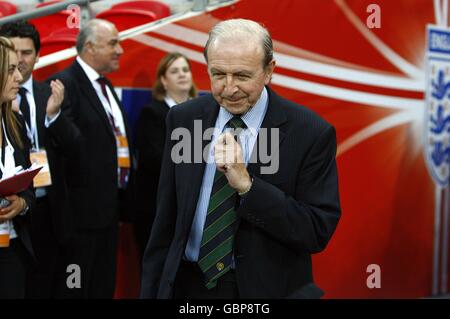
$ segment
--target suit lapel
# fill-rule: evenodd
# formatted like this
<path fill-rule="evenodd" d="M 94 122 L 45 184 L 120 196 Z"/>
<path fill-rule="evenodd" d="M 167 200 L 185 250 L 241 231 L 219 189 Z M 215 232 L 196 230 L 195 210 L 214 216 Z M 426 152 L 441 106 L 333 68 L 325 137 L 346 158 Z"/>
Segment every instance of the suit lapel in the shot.
<path fill-rule="evenodd" d="M 89 79 L 79 64 L 75 61 L 73 65 L 74 71 L 78 79 L 81 89 L 85 95 L 88 99 L 92 108 L 97 116 L 99 116 L 105 128 L 113 139 L 115 139 L 115 137 L 110 124 L 105 110 L 99 98 L 98 97 L 96 92 Z"/>
<path fill-rule="evenodd" d="M 264 150 L 265 155 L 269 155 L 273 156 L 271 146 L 271 141 L 274 136 L 273 133 L 273 129 L 278 130 L 278 151 L 285 136 L 282 125 L 287 121 L 287 117 L 282 108 L 282 104 L 280 99 L 273 91 L 266 87 L 267 89 L 269 98 L 267 111 L 263 121 L 254 147 L 250 158 L 250 162 L 247 168 L 250 175 L 262 177 L 261 168 L 262 166 L 270 165 L 267 163 L 261 163 L 260 154 L 257 154 Z M 262 144 L 266 145 L 267 152 L 263 149 L 260 148 Z"/>

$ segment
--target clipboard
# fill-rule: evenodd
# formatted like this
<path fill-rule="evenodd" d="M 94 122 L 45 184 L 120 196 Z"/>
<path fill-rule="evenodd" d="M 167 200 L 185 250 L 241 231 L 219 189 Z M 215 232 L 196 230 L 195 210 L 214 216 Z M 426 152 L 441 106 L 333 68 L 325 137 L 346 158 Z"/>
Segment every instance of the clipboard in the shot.
<path fill-rule="evenodd" d="M 19 172 L 14 175 L 4 179 L 0 179 L 0 197 L 8 196 L 19 193 L 27 189 L 33 181 L 33 179 L 38 173 L 42 168 L 42 166 L 35 168 L 33 167 Z"/>

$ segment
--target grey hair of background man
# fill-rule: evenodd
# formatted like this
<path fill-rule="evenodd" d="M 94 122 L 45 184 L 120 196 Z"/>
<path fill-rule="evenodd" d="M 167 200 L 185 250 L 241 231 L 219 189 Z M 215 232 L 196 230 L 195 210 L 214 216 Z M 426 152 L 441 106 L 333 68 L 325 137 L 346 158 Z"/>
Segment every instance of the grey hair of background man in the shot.
<path fill-rule="evenodd" d="M 229 19 L 221 22 L 217 24 L 210 30 L 208 39 L 204 51 L 204 56 L 207 63 L 208 61 L 208 47 L 218 39 L 235 39 L 244 37 L 253 38 L 257 35 L 260 39 L 264 55 L 263 60 L 263 67 L 266 68 L 273 59 L 273 43 L 270 34 L 267 29 L 260 24 L 251 20 L 241 19 Z"/>
<path fill-rule="evenodd" d="M 110 27 L 115 25 L 108 21 L 100 19 L 93 19 L 89 21 L 81 28 L 79 33 L 77 37 L 76 46 L 77 53 L 80 54 L 83 52 L 84 47 L 87 42 L 90 42 L 95 43 L 96 41 L 97 32 L 96 32 L 100 26 Z"/>

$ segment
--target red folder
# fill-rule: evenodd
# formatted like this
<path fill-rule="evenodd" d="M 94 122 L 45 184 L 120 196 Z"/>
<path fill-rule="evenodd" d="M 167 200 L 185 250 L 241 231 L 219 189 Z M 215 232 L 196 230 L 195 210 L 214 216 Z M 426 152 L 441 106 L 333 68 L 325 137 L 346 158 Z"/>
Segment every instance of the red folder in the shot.
<path fill-rule="evenodd" d="M 33 181 L 33 179 L 38 173 L 42 168 L 43 167 L 31 168 L 21 171 L 10 177 L 0 180 L 0 197 L 4 197 L 19 193 L 27 189 Z"/>

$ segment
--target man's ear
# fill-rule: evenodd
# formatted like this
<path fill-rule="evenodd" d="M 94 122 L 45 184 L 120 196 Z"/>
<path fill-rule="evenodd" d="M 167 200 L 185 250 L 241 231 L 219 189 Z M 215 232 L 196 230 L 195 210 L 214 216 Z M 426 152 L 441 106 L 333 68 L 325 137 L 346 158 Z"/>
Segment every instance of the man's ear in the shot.
<path fill-rule="evenodd" d="M 266 67 L 265 70 L 266 74 L 265 79 L 265 85 L 268 85 L 270 83 L 274 69 L 275 69 L 276 63 L 274 59 L 272 59 Z"/>
<path fill-rule="evenodd" d="M 92 42 L 89 41 L 85 43 L 84 48 L 85 50 L 91 54 L 94 54 L 95 52 L 95 47 Z"/>

